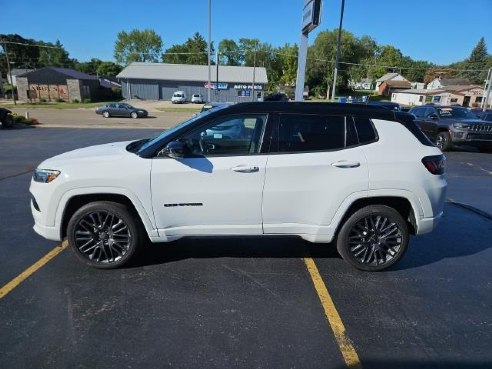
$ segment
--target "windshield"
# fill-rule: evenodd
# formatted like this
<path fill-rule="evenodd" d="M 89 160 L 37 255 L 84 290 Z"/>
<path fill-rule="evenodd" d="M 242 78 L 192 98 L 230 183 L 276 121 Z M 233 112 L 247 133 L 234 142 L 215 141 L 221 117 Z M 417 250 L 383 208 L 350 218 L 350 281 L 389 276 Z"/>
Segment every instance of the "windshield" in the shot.
<path fill-rule="evenodd" d="M 471 119 L 478 119 L 477 115 L 465 108 L 459 107 L 447 107 L 443 108 L 437 108 L 438 113 L 441 118 L 450 118 Z"/>

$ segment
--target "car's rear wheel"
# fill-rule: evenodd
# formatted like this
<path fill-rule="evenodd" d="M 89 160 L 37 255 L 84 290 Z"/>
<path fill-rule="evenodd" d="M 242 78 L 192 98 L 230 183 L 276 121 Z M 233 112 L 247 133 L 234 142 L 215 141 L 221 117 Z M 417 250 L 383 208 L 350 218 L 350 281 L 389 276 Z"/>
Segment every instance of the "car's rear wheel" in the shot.
<path fill-rule="evenodd" d="M 68 223 L 67 234 L 68 242 L 79 259 L 85 263 L 97 268 L 107 269 L 120 267 L 127 263 L 137 251 L 141 239 L 139 225 L 135 220 L 128 208 L 121 204 L 112 202 L 98 201 L 85 205 L 75 212 Z"/>
<path fill-rule="evenodd" d="M 106 118 L 109 118 L 110 117 L 110 113 L 108 111 L 104 111 L 106 112 L 103 112 L 103 116 Z"/>
<path fill-rule="evenodd" d="M 138 118 L 138 114 L 136 112 L 132 112 L 131 115 L 132 118 L 134 119 Z"/>
<path fill-rule="evenodd" d="M 409 233 L 407 224 L 400 214 L 394 209 L 387 206 L 379 205 L 372 205 L 363 208 L 352 214 L 342 226 L 337 238 L 337 247 L 338 251 L 344 260 L 358 269 L 366 271 L 381 271 L 395 264 L 403 255 L 407 249 L 409 238 Z"/>
<path fill-rule="evenodd" d="M 445 151 L 451 149 L 452 144 L 451 139 L 451 137 L 449 133 L 445 131 L 441 131 L 443 132 L 439 132 L 436 138 L 436 145 L 441 151 Z"/>

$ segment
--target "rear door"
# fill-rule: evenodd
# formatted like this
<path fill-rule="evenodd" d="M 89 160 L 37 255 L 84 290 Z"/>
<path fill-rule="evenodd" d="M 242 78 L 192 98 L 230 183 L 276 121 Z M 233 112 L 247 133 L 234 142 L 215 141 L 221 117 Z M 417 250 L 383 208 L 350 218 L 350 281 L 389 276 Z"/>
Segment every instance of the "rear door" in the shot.
<path fill-rule="evenodd" d="M 343 201 L 351 196 L 366 196 L 368 187 L 368 168 L 363 149 L 354 143 L 354 123 L 352 117 L 321 115 L 280 114 L 277 127 L 273 134 L 272 152 L 268 159 L 263 200 L 263 219 L 264 233 L 269 234 L 281 233 L 286 234 L 321 234 L 329 231 L 325 228 L 330 225 L 337 210 Z"/>

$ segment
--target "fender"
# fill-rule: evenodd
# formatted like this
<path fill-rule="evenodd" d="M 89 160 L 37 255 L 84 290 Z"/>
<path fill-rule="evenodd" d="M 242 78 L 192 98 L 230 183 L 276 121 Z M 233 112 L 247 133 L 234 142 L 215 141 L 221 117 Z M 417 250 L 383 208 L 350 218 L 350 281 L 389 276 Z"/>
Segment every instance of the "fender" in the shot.
<path fill-rule="evenodd" d="M 134 206 L 144 226 L 146 231 L 150 238 L 160 237 L 155 225 L 155 221 L 152 209 L 147 209 L 137 196 L 132 192 L 125 188 L 117 187 L 108 187 L 84 187 L 68 190 L 61 197 L 56 208 L 55 223 L 55 227 L 61 231 L 62 222 L 68 202 L 74 197 L 82 195 L 105 195 L 103 194 L 112 195 L 121 195 L 127 198 Z"/>

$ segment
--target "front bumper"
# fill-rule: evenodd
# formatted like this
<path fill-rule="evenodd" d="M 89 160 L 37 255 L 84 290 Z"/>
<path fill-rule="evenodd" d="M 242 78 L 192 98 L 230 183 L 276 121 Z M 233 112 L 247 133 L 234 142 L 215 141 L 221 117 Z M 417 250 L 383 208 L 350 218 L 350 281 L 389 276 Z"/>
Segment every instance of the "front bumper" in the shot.
<path fill-rule="evenodd" d="M 61 237 L 60 235 L 59 228 L 45 225 L 45 218 L 42 213 L 37 210 L 34 205 L 31 199 L 31 210 L 34 220 L 34 224 L 33 228 L 36 233 L 41 236 L 47 239 L 55 241 L 61 241 Z"/>

